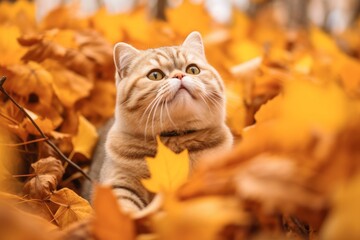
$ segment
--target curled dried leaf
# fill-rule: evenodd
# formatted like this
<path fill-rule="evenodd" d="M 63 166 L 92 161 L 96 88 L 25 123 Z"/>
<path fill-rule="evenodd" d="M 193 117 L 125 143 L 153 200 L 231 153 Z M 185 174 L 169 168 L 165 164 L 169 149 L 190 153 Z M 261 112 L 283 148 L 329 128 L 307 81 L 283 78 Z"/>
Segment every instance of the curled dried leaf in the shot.
<path fill-rule="evenodd" d="M 53 157 L 50 157 L 42 159 L 31 165 L 34 173 L 34 177 L 33 177 L 25 184 L 24 188 L 24 192 L 28 194 L 31 198 L 38 199 L 45 199 L 49 197 L 52 192 L 56 190 L 56 188 L 62 177 L 64 173 L 64 169 L 61 163 L 61 161 Z"/>

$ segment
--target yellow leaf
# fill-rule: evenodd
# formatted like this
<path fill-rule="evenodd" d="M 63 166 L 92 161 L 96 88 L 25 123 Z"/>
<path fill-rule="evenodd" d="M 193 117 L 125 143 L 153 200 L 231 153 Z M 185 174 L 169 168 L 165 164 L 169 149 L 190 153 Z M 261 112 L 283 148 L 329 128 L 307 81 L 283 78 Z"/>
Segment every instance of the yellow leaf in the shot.
<path fill-rule="evenodd" d="M 77 135 L 72 138 L 72 142 L 74 147 L 73 152 L 76 153 L 80 153 L 86 157 L 88 159 L 90 159 L 92 155 L 93 150 L 97 142 L 98 136 L 97 132 L 94 126 L 82 116 L 80 114 L 79 119 L 79 125 Z"/>
<path fill-rule="evenodd" d="M 62 189 L 53 193 L 50 198 L 50 201 L 59 205 L 60 206 L 56 212 L 54 216 L 56 221 L 60 227 L 65 227 L 70 224 L 89 217 L 92 215 L 92 209 L 89 203 L 84 199 L 79 196 L 73 191 L 67 188 L 62 188 Z"/>
<path fill-rule="evenodd" d="M 157 153 L 155 158 L 146 158 L 147 164 L 149 168 L 151 175 L 151 179 L 143 179 L 142 182 L 143 184 L 149 191 L 158 193 L 159 192 L 172 192 L 176 190 L 179 186 L 185 182 L 188 176 L 189 170 L 189 160 L 188 151 L 186 150 L 178 154 L 175 153 L 165 146 L 158 137 L 157 140 L 158 144 L 158 148 Z"/>
<path fill-rule="evenodd" d="M 135 236 L 135 232 L 134 225 L 130 217 L 121 212 L 116 198 L 113 193 L 111 188 L 97 185 L 95 189 L 94 208 L 95 213 L 96 217 L 93 223 L 94 234 L 96 235 L 98 240 L 133 240 Z"/>

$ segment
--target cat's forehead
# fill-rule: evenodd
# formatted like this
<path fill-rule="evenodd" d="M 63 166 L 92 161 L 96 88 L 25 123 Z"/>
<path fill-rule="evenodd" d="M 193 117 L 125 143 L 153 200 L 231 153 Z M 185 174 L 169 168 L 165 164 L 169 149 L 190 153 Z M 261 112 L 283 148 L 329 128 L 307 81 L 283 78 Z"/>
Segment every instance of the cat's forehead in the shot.
<path fill-rule="evenodd" d="M 171 47 L 163 47 L 152 49 L 145 50 L 144 53 L 143 59 L 147 62 L 153 65 L 168 65 L 169 63 L 173 63 L 176 65 L 181 65 L 189 63 L 189 62 L 200 61 L 201 59 L 197 54 L 192 52 L 185 48 L 178 46 L 173 46 Z"/>

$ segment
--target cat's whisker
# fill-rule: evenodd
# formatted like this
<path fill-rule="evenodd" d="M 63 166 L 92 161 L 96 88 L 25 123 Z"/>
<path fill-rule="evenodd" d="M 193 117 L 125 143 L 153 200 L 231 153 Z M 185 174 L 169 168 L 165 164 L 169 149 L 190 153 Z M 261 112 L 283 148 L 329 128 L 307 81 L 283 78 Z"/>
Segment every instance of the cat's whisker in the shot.
<path fill-rule="evenodd" d="M 162 132 L 163 129 L 163 109 L 165 102 L 164 100 L 161 104 L 160 111 L 160 128 Z"/>
<path fill-rule="evenodd" d="M 152 102 L 152 106 L 150 111 L 147 117 L 147 118 L 144 131 L 145 141 L 147 138 L 147 129 L 151 114 L 154 108 L 157 104 L 160 100 L 161 102 L 162 97 L 161 93 L 160 95 L 157 95 L 155 99 Z"/>
<path fill-rule="evenodd" d="M 212 112 L 210 107 L 204 96 L 205 95 L 201 92 L 199 92 L 199 95 L 200 97 L 206 105 L 208 109 L 211 113 L 212 114 L 214 113 Z"/>
<path fill-rule="evenodd" d="M 168 105 L 168 101 L 166 98 L 165 103 L 165 108 L 169 119 L 171 124 L 175 127 L 173 128 L 177 128 L 176 124 L 174 122 L 171 117 L 170 113 L 169 112 Z"/>
<path fill-rule="evenodd" d="M 157 103 L 153 112 L 152 121 L 152 135 L 154 139 L 156 136 L 154 129 L 154 123 L 157 110 L 158 107 L 161 102 L 161 101 L 163 97 L 163 94 Z"/>
<path fill-rule="evenodd" d="M 143 118 L 146 113 L 150 108 L 155 101 L 161 96 L 163 91 L 166 91 L 162 89 L 162 87 L 158 90 L 157 91 L 158 93 L 154 99 L 150 102 L 145 110 L 142 115 L 140 119 L 141 122 Z"/>

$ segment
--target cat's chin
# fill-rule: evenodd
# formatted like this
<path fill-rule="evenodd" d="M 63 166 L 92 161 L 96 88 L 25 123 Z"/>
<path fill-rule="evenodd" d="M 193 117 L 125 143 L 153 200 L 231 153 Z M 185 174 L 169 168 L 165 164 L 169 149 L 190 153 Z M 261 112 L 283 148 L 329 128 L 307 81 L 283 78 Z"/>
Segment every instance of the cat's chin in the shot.
<path fill-rule="evenodd" d="M 176 93 L 173 98 L 167 103 L 180 107 L 189 107 L 187 106 L 195 101 L 196 101 L 192 94 L 185 88 L 180 88 Z"/>

